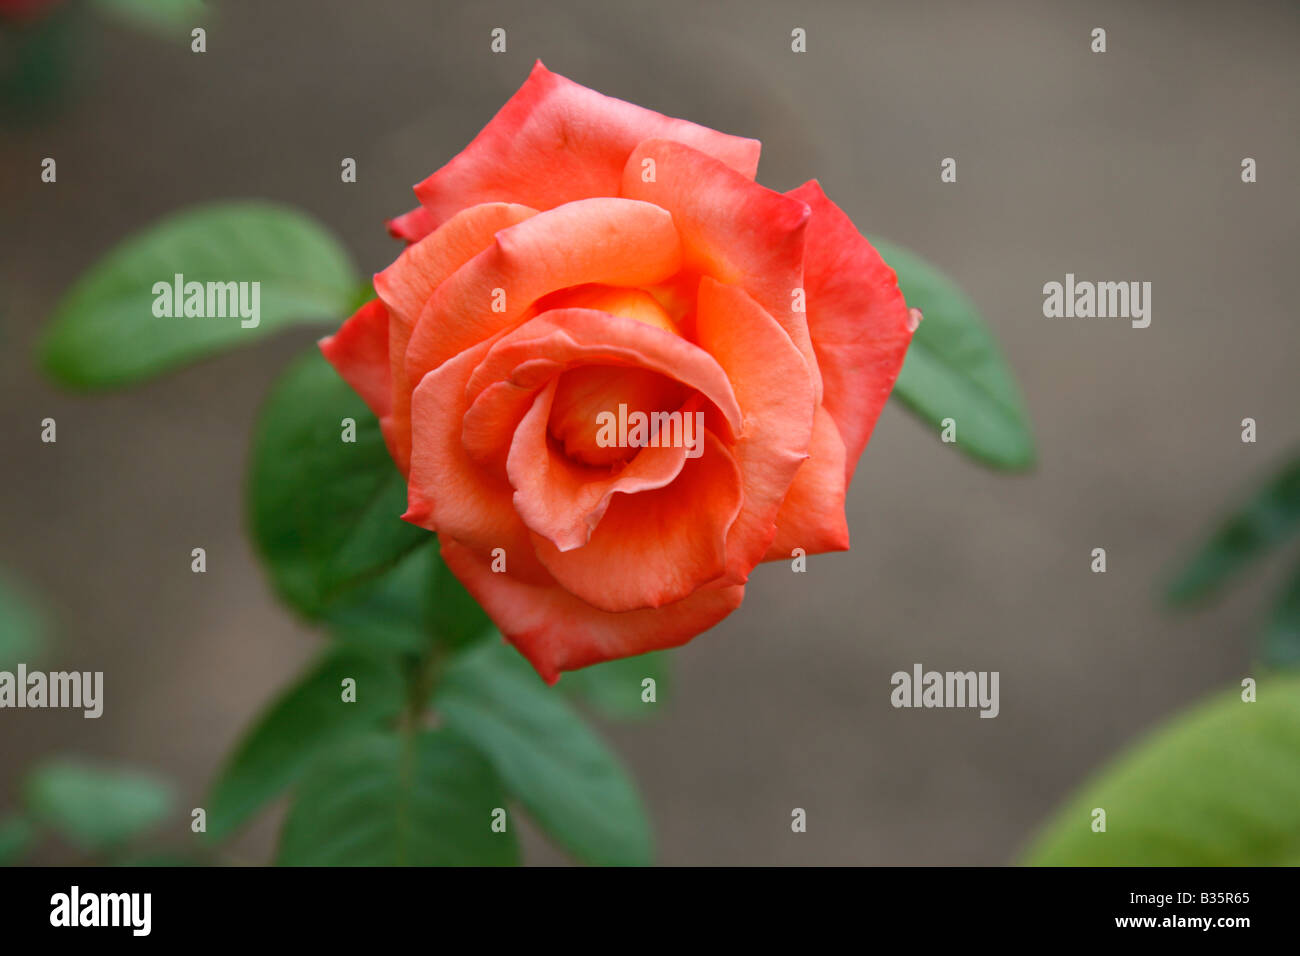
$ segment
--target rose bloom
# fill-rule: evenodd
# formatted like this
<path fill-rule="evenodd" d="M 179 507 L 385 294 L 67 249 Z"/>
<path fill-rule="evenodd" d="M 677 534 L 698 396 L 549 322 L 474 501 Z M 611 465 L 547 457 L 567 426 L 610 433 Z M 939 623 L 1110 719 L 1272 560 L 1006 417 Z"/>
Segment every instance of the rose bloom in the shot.
<path fill-rule="evenodd" d="M 919 314 L 910 314 L 892 271 L 814 180 L 783 195 L 754 182 L 761 145 L 598 94 L 549 71 L 539 61 L 523 86 L 464 151 L 414 188 L 420 207 L 388 224 L 409 246 L 373 282 L 378 298 L 365 305 L 320 348 L 378 417 L 388 448 L 408 483 L 408 521 L 437 532 L 444 561 L 510 640 L 551 683 L 565 670 L 684 643 L 740 606 L 747 578 L 758 562 L 848 549 L 845 491 L 900 369 Z M 613 444 L 601 421 L 670 412 L 705 426 L 691 448 L 672 427 L 648 442 Z"/>

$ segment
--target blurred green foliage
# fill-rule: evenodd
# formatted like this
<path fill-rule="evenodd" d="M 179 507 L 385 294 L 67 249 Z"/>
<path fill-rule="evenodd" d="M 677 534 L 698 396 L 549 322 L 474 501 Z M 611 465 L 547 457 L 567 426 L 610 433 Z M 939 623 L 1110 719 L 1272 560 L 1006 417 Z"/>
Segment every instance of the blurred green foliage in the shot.
<path fill-rule="evenodd" d="M 1245 700 L 1246 688 L 1234 688 L 1173 718 L 1106 767 L 1046 825 L 1024 858 L 1032 865 L 1109 866 L 1122 865 L 1171 866 L 1300 865 L 1300 680 L 1299 676 L 1266 674 L 1258 680 L 1257 699 Z M 1104 811 L 1105 831 L 1096 830 L 1097 811 Z"/>
<path fill-rule="evenodd" d="M 1215 597 L 1245 570 L 1294 537 L 1300 529 L 1300 454 L 1293 454 L 1283 463 L 1282 467 L 1243 503 L 1224 518 L 1202 546 L 1185 562 L 1167 587 L 1167 600 L 1176 605 L 1185 605 Z M 1300 568 L 1296 568 L 1286 582 L 1277 597 L 1260 643 L 1260 658 L 1266 665 L 1282 668 L 1300 666 Z"/>

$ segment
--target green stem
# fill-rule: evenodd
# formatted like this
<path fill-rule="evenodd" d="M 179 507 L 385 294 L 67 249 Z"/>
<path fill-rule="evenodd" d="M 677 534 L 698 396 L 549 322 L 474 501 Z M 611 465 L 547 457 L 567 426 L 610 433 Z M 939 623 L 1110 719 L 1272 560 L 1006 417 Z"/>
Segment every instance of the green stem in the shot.
<path fill-rule="evenodd" d="M 417 735 L 425 720 L 434 689 L 442 672 L 446 656 L 445 650 L 439 641 L 432 638 L 410 672 L 406 707 L 399 719 L 398 726 L 403 748 L 400 770 L 402 781 L 401 794 L 409 793 L 410 777 L 414 770 L 415 750 Z M 406 834 L 408 826 L 408 807 L 405 797 L 397 809 L 398 816 L 397 831 L 401 837 L 398 842 L 398 865 L 405 865 Z"/>
<path fill-rule="evenodd" d="M 431 640 L 428 646 L 413 668 L 408 685 L 407 705 L 400 721 L 400 729 L 406 733 L 412 733 L 420 727 L 428 709 L 433 692 L 442 673 L 446 658 L 445 650 L 439 642 Z"/>

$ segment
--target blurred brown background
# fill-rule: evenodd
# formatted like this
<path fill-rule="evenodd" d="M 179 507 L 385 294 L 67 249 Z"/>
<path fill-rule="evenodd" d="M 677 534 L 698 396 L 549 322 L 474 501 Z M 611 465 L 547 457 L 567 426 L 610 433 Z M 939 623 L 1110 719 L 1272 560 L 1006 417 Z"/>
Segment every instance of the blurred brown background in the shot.
<path fill-rule="evenodd" d="M 579 2 L 225 2 L 207 24 L 207 54 L 88 17 L 72 98 L 57 111 L 4 127 L 0 158 L 3 235 L 0 359 L 0 561 L 45 595 L 60 626 L 49 666 L 106 671 L 107 708 L 98 722 L 60 711 L 0 713 L 0 811 L 13 803 L 20 769 L 49 751 L 84 753 L 157 770 L 180 781 L 183 807 L 200 805 L 207 780 L 255 712 L 319 644 L 274 602 L 244 536 L 241 497 L 250 424 L 278 368 L 320 333 L 303 329 L 130 391 L 83 399 L 56 391 L 34 372 L 30 350 L 43 320 L 71 281 L 122 236 L 183 205 L 218 198 L 265 196 L 301 206 L 338 231 L 368 274 L 398 252 L 382 221 L 413 204 L 409 187 L 460 150 L 523 80 L 535 58 L 584 85 L 765 143 L 759 180 L 781 190 L 815 176 L 863 230 L 908 244 L 945 268 L 983 308 L 1020 380 L 1037 430 L 1041 464 L 1030 476 L 1004 477 L 975 467 L 894 405 L 882 417 L 850 495 L 851 553 L 811 559 L 807 575 L 770 565 L 754 575 L 743 609 L 675 655 L 675 692 L 657 722 L 607 728 L 641 783 L 655 821 L 661 862 L 683 864 L 1008 863 L 1060 799 L 1122 745 L 1173 711 L 1247 674 L 1262 604 L 1284 568 L 1275 563 L 1207 612 L 1175 616 L 1160 609 L 1156 588 L 1175 560 L 1299 438 L 1295 290 L 1300 13 L 1292 3 L 997 3 Z M 1001 715 L 891 709 L 889 674 L 912 666 L 1001 671 Z M 1118 320 L 1045 320 L 1041 286 L 1069 272 L 1083 279 L 1152 281 L 1153 324 L 1143 331 Z M 276 827 L 265 817 L 235 847 L 248 860 L 266 860 Z M 532 838 L 527 859 L 555 863 L 560 855 Z M 1091 548 L 1107 548 L 1109 573 L 1089 573 Z M 208 574 L 190 573 L 190 548 L 207 548 Z M 508 30 L 508 54 L 489 53 L 490 29 Z M 58 159 L 58 184 L 38 182 L 44 156 Z M 808 809 L 808 833 L 790 833 L 790 808 Z M 343 156 L 358 159 L 359 182 L 339 183 Z M 1259 444 L 1240 442 L 1240 420 L 1258 419 Z M 57 418 L 58 444 L 40 443 L 39 421 Z M 1092 27 L 1107 28 L 1108 53 L 1089 52 Z M 1244 156 L 1258 159 L 1259 183 L 1239 181 Z M 940 183 L 939 162 L 957 158 L 958 183 Z M 807 29 L 808 53 L 790 53 L 792 27 Z"/>

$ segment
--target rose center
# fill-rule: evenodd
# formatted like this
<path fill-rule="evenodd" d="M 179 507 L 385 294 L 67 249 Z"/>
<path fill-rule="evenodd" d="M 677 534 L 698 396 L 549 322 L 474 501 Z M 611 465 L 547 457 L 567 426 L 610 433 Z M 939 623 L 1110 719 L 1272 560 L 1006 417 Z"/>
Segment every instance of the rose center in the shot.
<path fill-rule="evenodd" d="M 614 467 L 631 460 L 639 450 L 637 431 L 617 423 L 637 422 L 642 415 L 647 421 L 653 413 L 677 411 L 690 394 L 689 388 L 657 372 L 637 367 L 593 365 L 567 370 L 559 378 L 549 421 L 549 432 L 572 460 L 593 466 Z M 563 292 L 546 303 L 549 308 L 590 308 L 629 318 L 678 334 L 674 321 L 653 297 L 642 290 L 586 286 Z"/>

